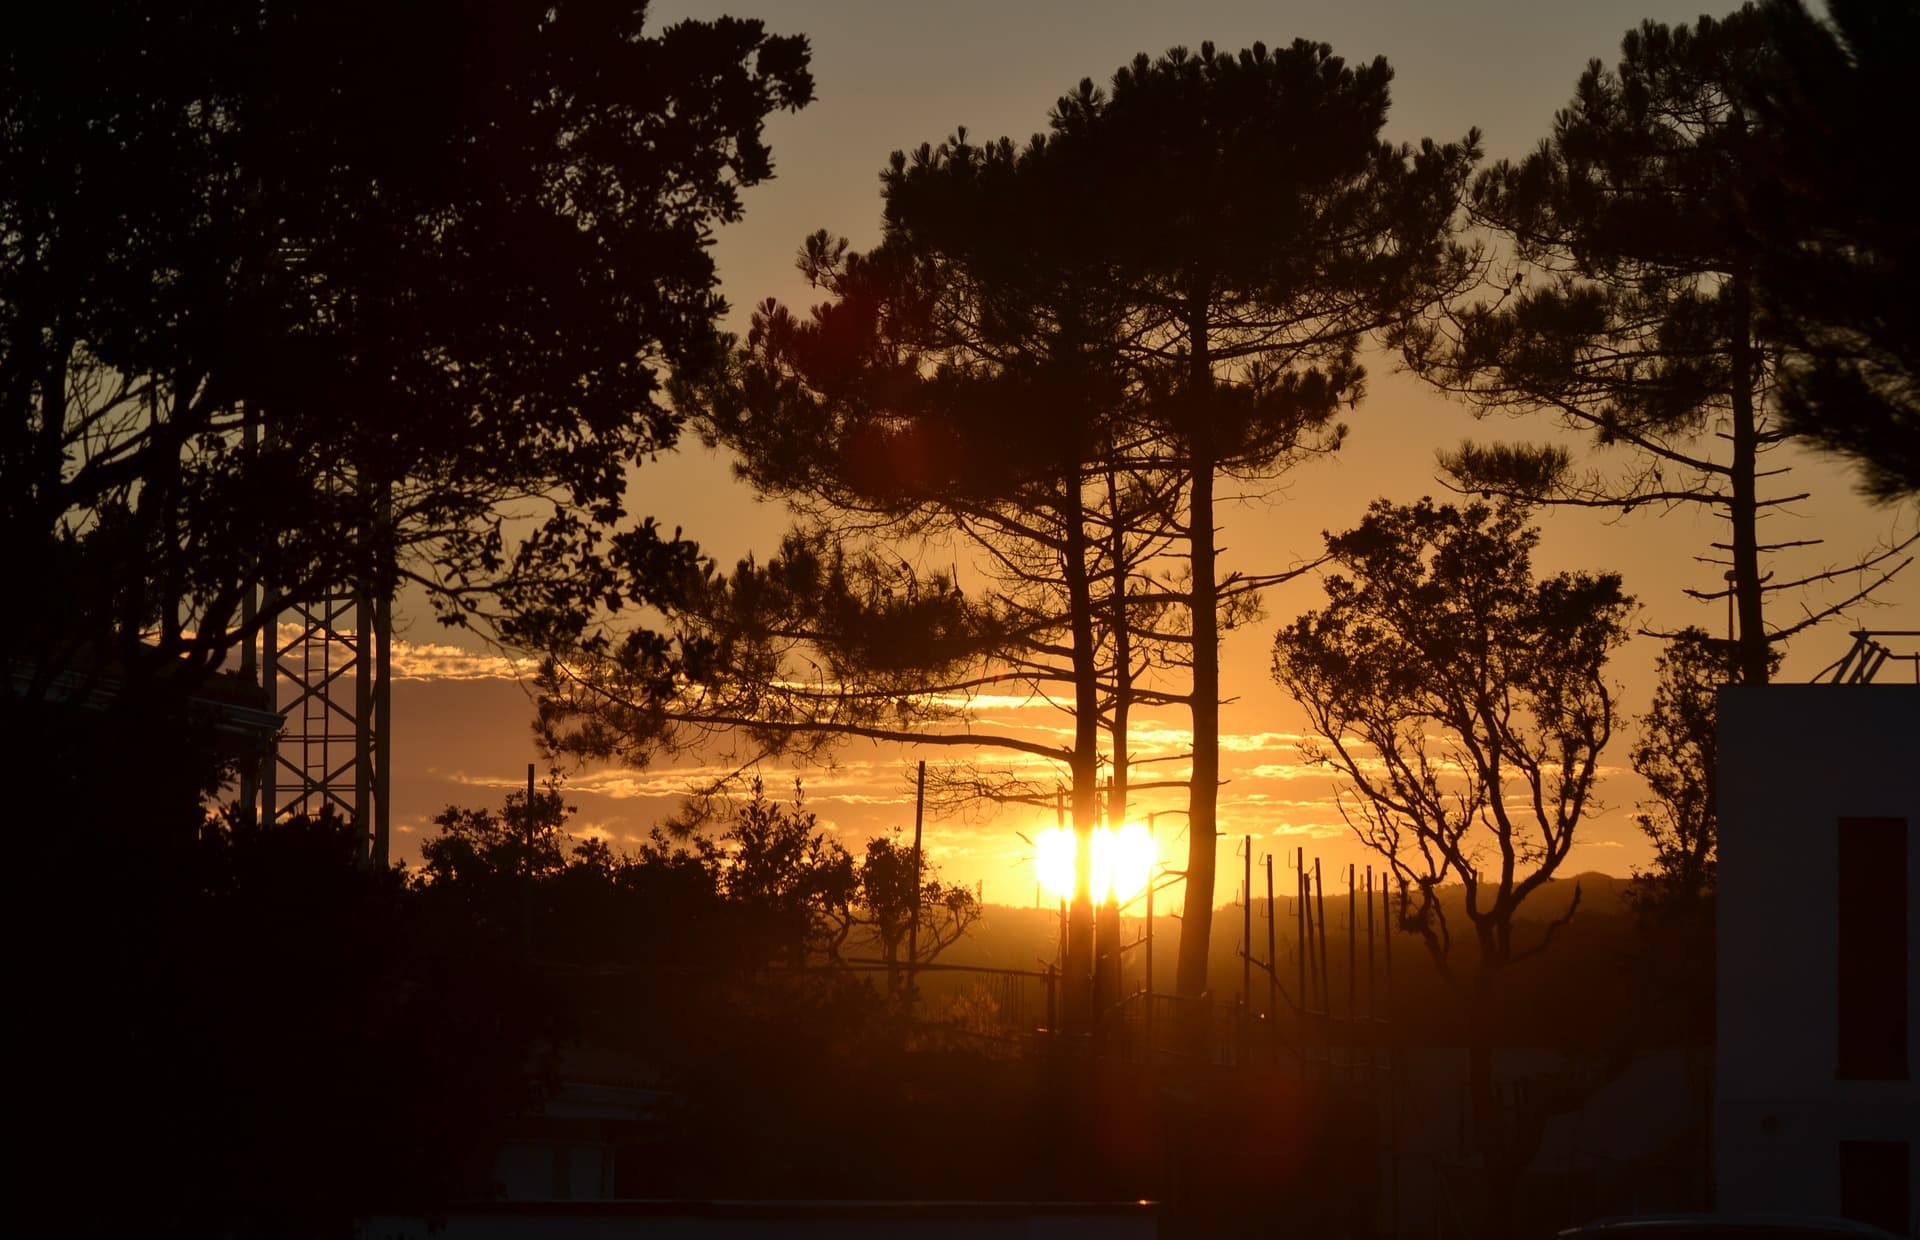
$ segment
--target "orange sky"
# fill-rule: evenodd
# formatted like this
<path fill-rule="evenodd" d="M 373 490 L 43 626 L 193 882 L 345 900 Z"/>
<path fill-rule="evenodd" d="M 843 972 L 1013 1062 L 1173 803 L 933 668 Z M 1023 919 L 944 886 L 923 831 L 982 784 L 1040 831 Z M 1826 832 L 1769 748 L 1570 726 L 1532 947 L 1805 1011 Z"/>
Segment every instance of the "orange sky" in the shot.
<path fill-rule="evenodd" d="M 1132 54 L 1210 39 L 1224 48 L 1313 37 L 1353 61 L 1384 53 L 1397 72 L 1389 138 L 1454 138 L 1479 125 L 1489 158 L 1521 156 L 1541 138 L 1589 57 L 1614 61 L 1620 34 L 1643 17 L 1690 21 L 1700 5 L 1665 0 L 1275 3 L 976 3 L 939 10 L 910 3 L 743 0 L 729 5 L 659 4 L 654 22 L 735 11 L 811 38 L 819 101 L 768 123 L 778 178 L 745 194 L 747 220 L 720 233 L 716 253 L 735 328 L 759 299 L 809 300 L 790 260 L 804 235 L 822 226 L 866 247 L 878 239 L 878 174 L 890 150 L 941 140 L 960 124 L 979 138 L 1043 129 L 1048 106 L 1085 75 L 1103 81 Z M 397 855 L 413 855 L 430 814 L 447 802 L 487 805 L 523 782 L 531 752 L 528 698 L 499 659 L 464 651 L 417 606 L 397 631 L 393 815 Z M 1543 438 L 1545 421 L 1479 423 L 1374 355 L 1367 400 L 1348 417 L 1352 436 L 1336 460 L 1311 466 L 1223 515 L 1226 569 L 1272 570 L 1318 551 L 1320 531 L 1349 527 L 1377 495 L 1404 502 L 1435 491 L 1433 453 L 1466 437 Z M 1237 835 L 1254 834 L 1256 854 L 1301 844 L 1333 866 L 1367 858 L 1340 825 L 1327 774 L 1302 767 L 1296 748 L 1302 715 L 1266 675 L 1274 627 L 1320 602 L 1316 585 L 1303 579 L 1269 595 L 1266 619 L 1228 637 L 1222 679 L 1235 700 L 1223 710 L 1222 875 L 1217 903 L 1233 899 Z M 1548 515 L 1536 569 L 1617 569 L 1641 604 L 1643 626 L 1725 628 L 1725 607 L 1688 601 L 1682 587 L 1717 587 L 1718 571 L 1693 560 L 1719 532 L 1688 512 L 1611 520 L 1578 512 Z M 786 517 L 732 480 L 727 462 L 693 444 L 637 473 L 629 509 L 682 527 L 726 567 L 746 552 L 770 550 Z M 912 824 L 911 766 L 916 753 L 863 743 L 843 750 L 836 768 L 804 772 L 810 805 L 858 851 L 867 836 Z M 1794 456 L 1797 485 L 1814 496 L 1767 533 L 1830 540 L 1804 562 L 1818 569 L 1916 524 L 1916 511 L 1868 508 L 1842 467 Z M 984 882 L 988 900 L 1022 902 L 1034 898 L 1027 846 L 1014 833 L 1045 825 L 1030 810 L 930 819 L 928 850 L 952 878 Z M 687 772 L 577 771 L 569 784 L 579 826 L 620 838 L 639 837 L 672 802 Z M 1630 733 L 1609 747 L 1603 811 L 1584 824 L 1570 866 L 1622 874 L 1647 855 L 1628 816 L 1640 791 L 1625 768 Z M 1920 629 L 1920 565 L 1852 618 L 1873 628 Z M 1781 675 L 1804 681 L 1846 650 L 1848 622 L 1837 622 L 1796 639 Z M 1657 643 L 1639 638 L 1613 664 L 1625 712 L 1646 710 Z M 999 704 L 994 716 L 1038 729 L 1065 725 L 1047 710 Z M 1176 748 L 1175 718 L 1160 739 L 1135 735 L 1135 749 Z M 1135 814 L 1185 803 L 1178 793 L 1137 804 Z M 786 790 L 792 773 L 774 771 L 768 784 Z"/>

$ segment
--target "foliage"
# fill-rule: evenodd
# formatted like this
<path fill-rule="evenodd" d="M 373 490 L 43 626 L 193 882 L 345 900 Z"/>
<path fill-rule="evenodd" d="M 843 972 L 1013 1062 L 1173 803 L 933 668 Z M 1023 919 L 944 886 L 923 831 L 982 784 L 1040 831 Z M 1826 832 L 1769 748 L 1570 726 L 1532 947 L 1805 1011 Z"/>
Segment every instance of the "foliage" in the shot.
<path fill-rule="evenodd" d="M 1628 603 L 1616 575 L 1563 573 L 1535 583 L 1530 558 L 1538 537 L 1518 505 L 1439 506 L 1427 500 L 1404 508 L 1376 500 L 1359 527 L 1327 539 L 1329 553 L 1344 572 L 1327 576 L 1328 606 L 1302 616 L 1276 636 L 1273 674 L 1304 706 L 1320 739 L 1308 756 L 1338 772 L 1359 797 L 1344 804 L 1359 838 L 1387 859 L 1399 888 L 1405 922 L 1421 933 L 1438 964 L 1451 972 L 1449 928 L 1436 891 L 1444 882 L 1463 884 L 1466 915 L 1483 970 L 1503 967 L 1517 954 L 1512 939 L 1514 911 L 1563 863 L 1591 797 L 1601 751 L 1615 727 L 1612 694 L 1602 677 L 1605 659 L 1623 640 Z"/>
<path fill-rule="evenodd" d="M 1726 520 L 1725 582 L 1688 593 L 1698 599 L 1732 598 L 1737 611 L 1740 678 L 1756 684 L 1768 678 L 1769 649 L 1872 592 L 1898 548 L 1876 548 L 1849 565 L 1795 576 L 1771 569 L 1768 557 L 1802 543 L 1762 546 L 1765 514 L 1805 496 L 1764 492 L 1763 454 L 1786 437 L 1764 408 L 1776 368 L 1763 340 L 1753 241 L 1753 204 L 1773 138 L 1751 88 L 1769 74 L 1778 54 L 1768 22 L 1750 5 L 1726 17 L 1673 27 L 1649 21 L 1625 35 L 1616 69 L 1592 62 L 1540 148 L 1519 162 L 1503 161 L 1481 174 L 1473 188 L 1473 215 L 1510 245 L 1511 261 L 1492 293 L 1397 334 L 1412 369 L 1485 412 L 1545 412 L 1592 436 L 1597 446 L 1628 449 L 1622 472 L 1578 468 L 1561 448 L 1465 448 L 1442 461 L 1463 490 L 1619 510 L 1696 503 Z M 1763 604 L 1769 596 L 1821 587 L 1852 576 L 1859 587 L 1788 624 L 1768 626 Z"/>
<path fill-rule="evenodd" d="M 549 634 L 540 678 L 539 735 L 551 753 L 645 766 L 658 755 L 735 745 L 750 759 L 782 754 L 808 759 L 846 736 L 921 737 L 960 717 L 938 690 L 959 694 L 971 684 L 969 669 L 1006 639 L 992 610 L 961 592 L 950 574 L 925 572 L 876 546 L 850 549 L 831 531 L 791 532 L 764 562 L 748 556 L 729 574 L 711 574 L 684 591 L 671 611 L 675 641 L 645 629 L 618 634 Z M 686 821 L 697 826 L 711 808 L 697 803 Z"/>
<path fill-rule="evenodd" d="M 433 3 L 397 10 L 372 3 L 173 5 L 105 0 L 32 12 L 13 24 L 3 53 L 4 196 L 0 204 L 0 466 L 9 482 L 0 503 L 15 571 L 41 581 L 46 604 L 9 617 L 4 646 L 32 667 L 36 695 L 85 653 L 127 683 L 200 679 L 282 605 L 355 581 L 385 597 L 403 581 L 424 587 L 450 622 L 627 601 L 688 571 L 693 550 L 647 522 L 619 531 L 628 468 L 673 442 L 679 418 L 659 397 L 660 371 L 705 349 L 720 303 L 707 242 L 712 226 L 739 217 L 741 189 L 771 175 L 762 118 L 811 98 L 804 39 L 767 37 L 758 22 L 727 18 L 642 34 L 646 3 Z M 266 604 L 250 617 L 242 598 L 253 583 L 266 583 Z"/>
<path fill-rule="evenodd" d="M 760 781 L 753 781 L 750 800 L 736 809 L 717 849 L 706 852 L 717 888 L 757 940 L 765 945 L 763 958 L 799 969 L 819 954 L 836 955 L 845 936 L 857 882 L 851 854 L 821 828 L 814 814 L 802 806 L 798 788 L 790 809 L 767 799 Z"/>
<path fill-rule="evenodd" d="M 1326 45 L 1299 39 L 1283 47 L 1173 49 L 1157 60 L 1142 55 L 1116 73 L 1109 94 L 1085 81 L 1054 110 L 1052 148 L 1086 178 L 1107 265 L 1094 289 L 1124 313 L 1121 340 L 1141 432 L 1151 436 L 1185 511 L 1169 523 L 1182 578 L 1155 585 L 1187 611 L 1175 649 L 1185 666 L 1193 739 L 1185 925 L 1208 927 L 1214 895 L 1220 687 L 1218 645 L 1222 630 L 1257 614 L 1257 590 L 1293 574 L 1248 577 L 1218 569 L 1215 474 L 1264 479 L 1338 446 L 1345 430 L 1333 420 L 1340 405 L 1358 402 L 1364 375 L 1354 358 L 1363 333 L 1400 321 L 1458 286 L 1472 268 L 1471 256 L 1451 245 L 1452 219 L 1477 152 L 1477 133 L 1456 144 L 1393 145 L 1380 139 L 1392 73 L 1383 58 L 1351 67 Z M 1191 933 L 1182 940 L 1177 978 L 1179 993 L 1198 996 L 1205 987 L 1207 934 Z"/>
<path fill-rule="evenodd" d="M 441 833 L 421 845 L 422 867 L 415 881 L 426 883 L 474 882 L 488 876 L 518 876 L 539 879 L 559 874 L 566 866 L 560 828 L 573 809 L 563 805 L 557 787 L 534 793 L 530 804 L 526 792 L 508 793 L 503 813 L 448 806 L 431 820 Z M 608 864 L 604 852 L 589 847 L 598 841 L 588 840 L 582 846 L 588 849 L 577 863 L 598 867 Z"/>
<path fill-rule="evenodd" d="M 1768 340 L 1788 352 L 1776 394 L 1785 430 L 1850 458 L 1862 472 L 1865 491 L 1883 502 L 1920 493 L 1920 317 L 1911 294 L 1920 257 L 1910 220 L 1912 199 L 1903 178 L 1888 174 L 1884 133 L 1908 131 L 1919 119 L 1907 73 L 1920 44 L 1920 9 L 1909 1 L 1831 0 L 1821 21 L 1799 0 L 1768 0 L 1761 8 L 1780 53 L 1770 72 L 1754 85 L 1758 108 L 1778 134 L 1757 199 L 1758 280 Z"/>
<path fill-rule="evenodd" d="M 853 923 L 874 939 L 889 970 L 889 987 L 898 991 L 905 981 L 898 965 L 930 962 L 965 935 L 983 912 L 977 893 L 961 884 L 942 882 L 936 868 L 926 865 L 911 846 L 904 846 L 897 840 L 883 837 L 870 840 L 859 871 L 859 895 Z"/>
<path fill-rule="evenodd" d="M 686 392 L 712 434 L 743 453 L 745 475 L 830 529 L 790 541 L 778 562 L 740 567 L 728 599 L 778 600 L 765 585 L 812 561 L 811 540 L 957 534 L 976 548 L 990 584 L 965 599 L 903 567 L 890 596 L 951 601 L 976 644 L 939 642 L 912 675 L 885 644 L 864 647 L 862 663 L 841 662 L 830 623 L 755 621 L 758 645 L 716 639 L 714 669 L 744 668 L 739 684 L 780 686 L 778 692 L 697 693 L 680 716 L 817 736 L 882 735 L 1023 750 L 1067 766 L 1076 828 L 1089 833 L 1097 815 L 1100 728 L 1112 735 L 1115 796 L 1125 802 L 1125 717 L 1133 701 L 1190 704 L 1196 718 L 1195 847 L 1188 871 L 1191 924 L 1206 926 L 1212 899 L 1219 631 L 1256 613 L 1258 588 L 1291 575 L 1216 575 L 1213 475 L 1267 476 L 1338 445 L 1337 408 L 1361 394 L 1355 347 L 1363 332 L 1406 316 L 1465 277 L 1471 259 L 1447 241 L 1475 144 L 1396 146 L 1379 141 L 1391 74 L 1383 60 L 1352 69 L 1323 45 L 1299 42 L 1284 48 L 1142 57 L 1116 74 L 1111 95 L 1086 82 L 1056 107 L 1049 132 L 1023 144 L 954 138 L 894 156 L 883 176 L 885 240 L 864 255 L 820 232 L 806 242 L 801 267 L 831 298 L 805 317 L 767 303 L 742 346 Z M 978 730 L 958 736 L 928 709 L 994 684 L 1072 700 L 1072 744 L 1052 747 Z M 624 706 L 625 686 L 566 670 L 559 708 L 599 744 L 661 719 Z M 1204 988 L 1205 935 L 1194 935 L 1181 989 Z"/>
<path fill-rule="evenodd" d="M 894 838 L 875 837 L 858 859 L 806 808 L 798 781 L 790 804 L 771 799 L 755 777 L 748 798 L 731 809 L 723 831 L 673 836 L 658 830 L 635 850 L 616 852 L 604 839 L 574 837 L 565 828 L 572 813 L 555 785 L 535 794 L 529 827 L 524 793 L 509 793 L 504 812 L 449 806 L 433 819 L 440 832 L 422 844 L 423 864 L 410 886 L 433 901 L 459 908 L 477 925 L 500 927 L 530 939 L 544 956 L 584 963 L 598 958 L 658 967 L 700 967 L 716 973 L 843 964 L 854 951 L 875 950 L 887 964 L 907 963 L 903 952 L 918 915 L 918 962 L 929 962 L 960 938 L 981 914 L 975 892 L 941 880 L 937 866 L 920 861 Z M 674 953 L 659 950 L 667 940 L 680 944 Z"/>
<path fill-rule="evenodd" d="M 1635 874 L 1637 900 L 1648 905 L 1695 902 L 1711 895 L 1715 885 L 1717 829 L 1716 694 L 1721 687 L 1738 682 L 1734 653 L 1727 642 L 1692 628 L 1676 636 L 1659 660 L 1654 700 L 1629 757 L 1634 770 L 1646 781 L 1653 803 L 1642 806 L 1634 819 L 1655 847 L 1652 869 Z"/>
<path fill-rule="evenodd" d="M 1318 739 L 1305 753 L 1335 771 L 1351 794 L 1341 804 L 1357 837 L 1384 858 L 1397 886 L 1400 928 L 1419 934 L 1434 965 L 1468 1015 L 1475 1140 L 1489 1173 L 1490 1235 L 1510 1225 L 1513 1184 L 1536 1150 L 1550 1115 L 1583 1099 L 1598 1083 L 1589 1077 L 1509 1115 L 1497 1095 L 1490 1052 L 1505 972 L 1546 949 L 1579 908 L 1579 886 L 1563 912 L 1521 935 L 1523 907 L 1564 864 L 1592 798 L 1601 752 L 1614 731 L 1613 695 L 1603 676 L 1605 660 L 1624 640 L 1629 606 L 1615 574 L 1560 573 L 1536 582 L 1530 562 L 1538 537 L 1518 504 L 1439 506 L 1424 500 L 1407 507 L 1376 501 L 1359 527 L 1327 538 L 1328 553 L 1341 570 L 1326 577 L 1327 606 L 1298 618 L 1275 637 L 1273 674 L 1305 708 Z M 1455 953 L 1455 924 L 1441 891 L 1459 884 L 1458 914 L 1474 950 Z"/>

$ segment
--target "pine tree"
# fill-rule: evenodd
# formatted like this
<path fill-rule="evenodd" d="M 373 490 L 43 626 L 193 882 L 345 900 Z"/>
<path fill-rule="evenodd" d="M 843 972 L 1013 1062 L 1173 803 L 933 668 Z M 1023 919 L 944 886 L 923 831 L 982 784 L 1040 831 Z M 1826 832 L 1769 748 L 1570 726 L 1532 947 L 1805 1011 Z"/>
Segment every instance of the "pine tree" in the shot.
<path fill-rule="evenodd" d="M 1540 148 L 1518 163 L 1503 161 L 1478 177 L 1472 210 L 1511 250 L 1494 294 L 1399 335 L 1412 369 L 1484 411 L 1547 412 L 1606 447 L 1628 448 L 1632 460 L 1621 476 L 1576 468 L 1570 453 L 1556 447 L 1464 446 L 1443 461 L 1462 489 L 1627 511 L 1643 506 L 1701 505 L 1725 519 L 1729 533 L 1710 558 L 1726 569 L 1725 584 L 1688 592 L 1697 599 L 1733 599 L 1738 667 L 1743 682 L 1766 682 L 1775 645 L 1864 597 L 1889 576 L 1898 547 L 1875 549 L 1848 566 L 1791 576 L 1774 570 L 1770 558 L 1802 542 L 1762 543 L 1765 516 L 1805 495 L 1765 492 L 1764 454 L 1787 437 L 1765 406 L 1777 367 L 1765 343 L 1752 229 L 1755 169 L 1764 167 L 1774 139 L 1749 87 L 1770 72 L 1776 53 L 1769 25 L 1753 7 L 1676 28 L 1649 21 L 1625 36 L 1617 69 L 1592 61 Z M 1765 604 L 1770 594 L 1814 588 L 1852 576 L 1857 587 L 1788 624 L 1768 627 Z"/>
<path fill-rule="evenodd" d="M 1777 133 L 1776 145 L 1757 197 L 1758 282 L 1767 339 L 1787 353 L 1776 391 L 1785 430 L 1855 461 L 1867 493 L 1884 502 L 1920 493 L 1920 307 L 1912 293 L 1920 272 L 1920 243 L 1911 222 L 1914 208 L 1911 181 L 1888 168 L 1884 134 L 1914 132 L 1920 113 L 1907 73 L 1920 46 L 1920 5 L 1910 0 L 1832 0 L 1823 23 L 1798 0 L 1769 0 L 1763 9 L 1781 54 L 1758 86 L 1758 108 Z"/>

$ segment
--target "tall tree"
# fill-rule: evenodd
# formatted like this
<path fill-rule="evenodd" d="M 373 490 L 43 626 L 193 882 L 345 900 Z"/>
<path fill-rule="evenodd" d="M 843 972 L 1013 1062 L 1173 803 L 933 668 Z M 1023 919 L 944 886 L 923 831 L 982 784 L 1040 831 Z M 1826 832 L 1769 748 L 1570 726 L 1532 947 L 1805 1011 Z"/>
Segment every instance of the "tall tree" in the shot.
<path fill-rule="evenodd" d="M 660 371 L 705 350 L 720 303 L 706 241 L 714 224 L 738 217 L 741 189 L 771 175 L 763 117 L 811 98 L 806 43 L 733 18 L 643 33 L 646 5 L 496 0 L 486 4 L 165 4 L 104 0 L 21 15 L 0 54 L 0 187 L 0 503 L 11 574 L 37 580 L 44 606 L 8 610 L 3 647 L 41 694 L 66 670 L 112 661 L 126 689 L 201 679 L 281 606 L 352 580 L 383 594 L 414 581 L 453 622 L 605 599 L 614 559 L 648 563 L 629 584 L 690 561 L 690 549 L 645 523 L 619 533 L 627 468 L 672 442 L 679 419 L 659 397 Z M 268 586 L 267 605 L 251 617 L 241 600 L 253 584 Z"/>
<path fill-rule="evenodd" d="M 1043 143 L 972 145 L 964 136 L 894 158 L 885 175 L 886 241 L 863 255 L 821 233 L 807 240 L 801 268 L 830 298 L 805 318 L 771 302 L 758 310 L 745 343 L 684 393 L 708 434 L 739 452 L 742 473 L 763 492 L 783 498 L 811 523 L 764 566 L 749 563 L 687 599 L 679 613 L 714 653 L 678 704 L 647 719 L 628 713 L 599 735 L 625 737 L 626 756 L 703 726 L 743 727 L 769 750 L 851 735 L 1004 750 L 1057 762 L 1072 793 L 1074 825 L 1088 847 L 1097 817 L 1103 643 L 1102 556 L 1129 544 L 1103 537 L 1092 461 L 1105 447 L 1126 394 L 1097 296 L 1088 296 L 1093 250 L 1072 226 L 1073 183 Z M 1063 700 L 1074 721 L 1066 744 L 992 726 L 961 728 L 966 700 L 987 690 Z M 607 719 L 621 711 L 632 672 L 592 660 L 548 682 L 550 719 Z M 984 584 L 965 598 L 948 575 L 921 573 L 893 548 L 929 537 L 957 539 Z M 1075 979 L 1091 975 L 1091 904 L 1077 897 L 1066 970 Z M 1071 1016 L 1084 1018 L 1078 987 L 1069 990 Z M 563 745 L 592 739 L 592 731 L 573 730 Z"/>
<path fill-rule="evenodd" d="M 1920 274 L 1920 245 L 1910 224 L 1913 207 L 1908 181 L 1887 171 L 1884 134 L 1912 132 L 1920 118 L 1908 73 L 1920 46 L 1920 7 L 1911 0 L 1830 0 L 1823 22 L 1799 0 L 1769 0 L 1761 6 L 1779 55 L 1753 89 L 1776 140 L 1757 197 L 1758 282 L 1767 339 L 1787 352 L 1776 394 L 1785 430 L 1853 460 L 1864 475 L 1864 490 L 1882 501 L 1920 493 L 1920 313 L 1910 292 Z"/>
<path fill-rule="evenodd" d="M 1110 94 L 1085 81 L 1055 107 L 1053 149 L 1082 173 L 1085 217 L 1112 254 L 1097 295 L 1127 311 L 1124 347 L 1143 427 L 1159 438 L 1162 467 L 1176 475 L 1186 504 L 1176 527 L 1180 572 L 1162 587 L 1189 615 L 1184 631 L 1159 634 L 1184 646 L 1193 741 L 1185 918 L 1176 978 L 1182 996 L 1204 993 L 1216 870 L 1221 633 L 1257 612 L 1257 590 L 1282 578 L 1220 570 L 1216 478 L 1266 479 L 1339 443 L 1336 410 L 1361 396 L 1363 371 L 1354 358 L 1364 333 L 1398 322 L 1460 288 L 1474 264 L 1452 241 L 1450 227 L 1477 150 L 1477 134 L 1450 146 L 1425 142 L 1416 150 L 1380 141 L 1392 73 L 1384 59 L 1351 67 L 1326 45 L 1300 40 L 1276 50 L 1257 44 L 1238 53 L 1175 48 L 1157 61 L 1143 54 L 1115 74 Z"/>
<path fill-rule="evenodd" d="M 1520 910 L 1555 876 L 1571 849 L 1616 722 L 1604 661 L 1625 639 L 1629 606 L 1616 574 L 1565 573 L 1536 581 L 1530 559 L 1538 538 L 1518 505 L 1439 506 L 1426 499 L 1405 508 L 1377 501 L 1358 528 L 1327 538 L 1328 552 L 1341 570 L 1326 577 L 1328 605 L 1298 618 L 1274 640 L 1273 675 L 1305 708 L 1318 739 L 1307 755 L 1334 771 L 1351 794 L 1341 804 L 1358 839 L 1385 859 L 1398 887 L 1400 928 L 1416 933 L 1468 1019 L 1473 1132 L 1487 1172 L 1489 1211 L 1483 1235 L 1508 1235 L 1517 1179 L 1533 1156 L 1552 1108 L 1547 1098 L 1509 1114 L 1498 1091 L 1492 1056 L 1504 977 L 1512 966 L 1545 950 L 1578 909 L 1579 893 L 1540 930 L 1523 929 Z M 1447 908 L 1442 888 L 1458 883 L 1462 904 Z"/>
<path fill-rule="evenodd" d="M 1546 141 L 1520 162 L 1502 161 L 1475 180 L 1472 212 L 1510 247 L 1510 262 L 1494 293 L 1399 334 L 1412 370 L 1486 412 L 1544 412 L 1632 455 L 1623 475 L 1578 468 L 1564 448 L 1465 446 L 1442 461 L 1464 490 L 1628 511 L 1643 505 L 1701 505 L 1727 521 L 1723 583 L 1688 592 L 1698 599 L 1732 599 L 1740 675 L 1749 684 L 1767 681 L 1773 647 L 1864 597 L 1902 565 L 1892 563 L 1904 543 L 1867 553 L 1850 565 L 1793 575 L 1773 571 L 1769 559 L 1804 542 L 1763 543 L 1764 516 L 1806 495 L 1767 492 L 1763 456 L 1787 434 L 1768 418 L 1765 400 L 1776 370 L 1763 339 L 1751 211 L 1756 169 L 1766 165 L 1771 139 L 1750 87 L 1767 74 L 1777 52 L 1767 23 L 1750 5 L 1721 20 L 1703 17 L 1691 27 L 1647 22 L 1624 37 L 1617 69 L 1592 62 Z M 1825 586 L 1852 576 L 1856 587 L 1785 624 L 1768 626 L 1768 596 Z"/>
<path fill-rule="evenodd" d="M 1359 395 L 1358 339 L 1451 291 L 1472 267 L 1447 231 L 1473 158 L 1473 142 L 1413 150 L 1379 142 L 1391 73 L 1382 61 L 1354 71 L 1321 44 L 1141 59 L 1118 75 L 1111 98 L 1088 83 L 1057 106 L 1050 132 L 1023 145 L 955 140 L 895 158 L 885 177 L 886 237 L 878 251 L 855 256 L 822 235 L 809 243 L 802 265 L 834 298 L 807 319 L 765 306 L 723 386 L 694 398 L 758 486 L 899 539 L 938 528 L 969 538 L 996 579 L 989 608 L 1000 634 L 994 670 L 953 690 L 1011 681 L 1072 700 L 1073 741 L 1055 751 L 1070 773 L 1074 823 L 1084 850 L 1097 819 L 1101 720 L 1118 727 L 1135 701 L 1186 704 L 1194 715 L 1193 838 L 1179 989 L 1201 995 L 1214 888 L 1220 628 L 1252 614 L 1256 590 L 1287 575 L 1222 574 L 1216 563 L 1215 475 L 1266 476 L 1339 443 L 1336 409 Z M 1157 649 L 1191 678 L 1187 686 L 1135 675 Z M 1090 925 L 1090 903 L 1076 899 L 1074 924 Z"/>

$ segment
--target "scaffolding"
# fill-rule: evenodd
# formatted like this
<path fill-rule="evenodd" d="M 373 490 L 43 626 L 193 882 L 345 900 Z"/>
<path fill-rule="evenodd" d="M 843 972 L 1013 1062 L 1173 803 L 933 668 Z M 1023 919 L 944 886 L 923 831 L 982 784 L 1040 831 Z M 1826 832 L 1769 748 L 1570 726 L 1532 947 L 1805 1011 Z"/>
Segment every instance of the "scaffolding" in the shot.
<path fill-rule="evenodd" d="M 278 612 L 261 629 L 262 685 L 267 709 L 283 716 L 285 725 L 256 782 L 260 817 L 265 821 L 332 811 L 358 828 L 363 858 L 384 868 L 388 860 L 388 739 L 390 732 L 390 608 L 385 599 L 360 588 L 325 591 L 310 601 Z"/>
<path fill-rule="evenodd" d="M 357 829 L 361 859 L 384 869 L 389 861 L 389 739 L 391 731 L 391 598 L 363 574 L 361 580 L 290 600 L 276 594 L 272 582 L 256 581 L 243 602 L 244 623 L 258 625 L 258 636 L 243 648 L 241 673 L 259 682 L 264 710 L 282 716 L 282 730 L 257 765 L 248 764 L 241 774 L 241 802 L 245 819 L 269 823 L 291 817 L 336 814 Z M 367 483 L 329 470 L 328 485 L 338 493 L 352 486 L 365 500 Z M 365 509 L 376 523 L 390 520 L 390 498 L 382 491 Z M 260 420 L 249 417 L 245 432 L 249 451 L 256 450 L 264 436 Z"/>

